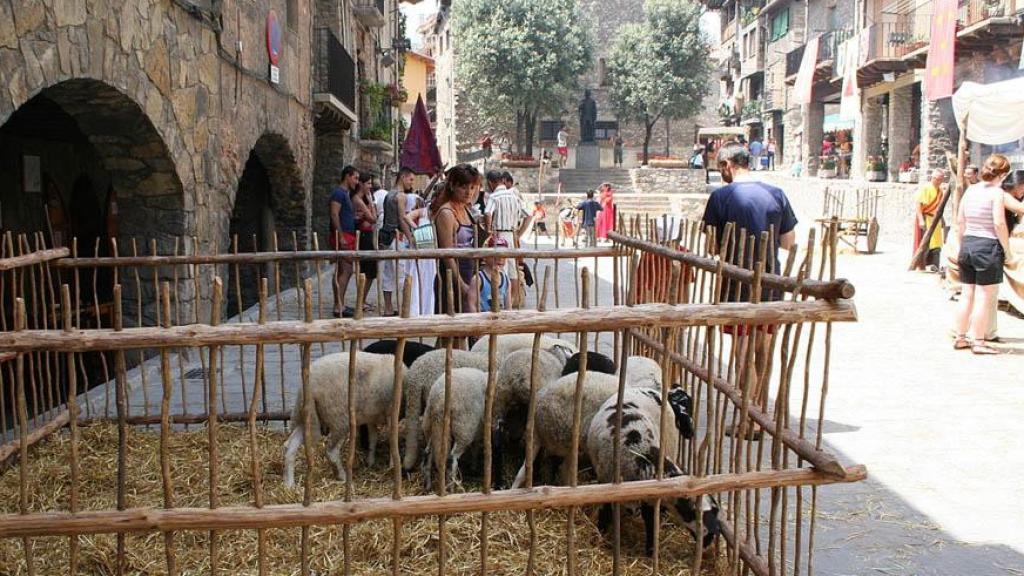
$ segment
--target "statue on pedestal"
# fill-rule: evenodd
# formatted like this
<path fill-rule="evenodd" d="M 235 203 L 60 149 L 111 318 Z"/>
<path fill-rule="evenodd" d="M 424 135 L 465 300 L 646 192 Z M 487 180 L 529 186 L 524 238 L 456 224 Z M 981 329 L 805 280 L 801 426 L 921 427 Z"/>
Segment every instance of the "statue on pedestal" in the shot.
<path fill-rule="evenodd" d="M 593 143 L 595 140 L 595 136 L 597 116 L 597 106 L 596 102 L 592 97 L 590 90 L 586 88 L 584 98 L 579 105 L 580 133 L 580 143 Z"/>

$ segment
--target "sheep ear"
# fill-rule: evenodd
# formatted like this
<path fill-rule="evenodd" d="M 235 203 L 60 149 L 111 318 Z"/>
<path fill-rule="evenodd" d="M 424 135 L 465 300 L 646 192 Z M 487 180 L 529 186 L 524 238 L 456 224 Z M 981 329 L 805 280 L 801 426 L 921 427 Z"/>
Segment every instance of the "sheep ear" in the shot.
<path fill-rule="evenodd" d="M 561 345 L 554 345 L 552 351 L 558 354 L 563 364 L 567 362 L 571 357 L 574 353 L 566 347 Z"/>

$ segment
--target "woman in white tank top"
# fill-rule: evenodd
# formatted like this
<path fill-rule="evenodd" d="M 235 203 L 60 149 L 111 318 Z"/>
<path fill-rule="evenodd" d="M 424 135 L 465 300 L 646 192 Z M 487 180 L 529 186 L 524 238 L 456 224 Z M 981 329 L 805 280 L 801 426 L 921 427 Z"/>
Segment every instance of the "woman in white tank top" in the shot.
<path fill-rule="evenodd" d="M 1004 193 L 1001 186 L 1009 171 L 1009 161 L 1002 155 L 994 154 L 986 160 L 981 173 L 982 182 L 971 186 L 966 190 L 959 204 L 957 219 L 957 231 L 960 247 L 958 259 L 962 288 L 959 308 L 957 312 L 955 349 L 971 348 L 975 354 L 994 354 L 998 352 L 985 343 L 984 339 L 989 327 L 988 311 L 998 294 L 999 287 L 1003 280 L 1003 265 L 1009 249 L 1008 233 L 1004 209 Z"/>

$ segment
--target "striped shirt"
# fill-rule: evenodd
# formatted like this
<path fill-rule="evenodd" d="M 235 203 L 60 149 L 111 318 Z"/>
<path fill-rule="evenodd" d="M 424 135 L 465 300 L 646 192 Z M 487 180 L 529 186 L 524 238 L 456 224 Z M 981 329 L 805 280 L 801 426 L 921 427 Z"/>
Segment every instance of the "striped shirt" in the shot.
<path fill-rule="evenodd" d="M 485 213 L 491 216 L 492 230 L 500 232 L 515 232 L 518 228 L 521 218 L 527 215 L 522 202 L 514 191 L 500 185 L 491 194 L 485 209 Z"/>
<path fill-rule="evenodd" d="M 959 207 L 963 212 L 966 223 L 964 236 L 971 236 L 981 238 L 997 239 L 993 211 L 993 206 L 1003 193 L 1001 188 L 983 182 L 970 186 L 965 192 Z"/>

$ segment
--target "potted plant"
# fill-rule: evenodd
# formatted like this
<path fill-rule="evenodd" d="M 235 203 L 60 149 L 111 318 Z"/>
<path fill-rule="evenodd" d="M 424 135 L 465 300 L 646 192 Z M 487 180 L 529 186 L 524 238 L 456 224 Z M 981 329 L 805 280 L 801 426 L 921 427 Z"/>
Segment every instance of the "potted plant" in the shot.
<path fill-rule="evenodd" d="M 836 158 L 833 156 L 823 156 L 817 174 L 818 178 L 835 178 L 837 174 L 836 170 L 837 166 Z"/>
<path fill-rule="evenodd" d="M 1000 17 L 1004 15 L 1004 8 L 1001 0 L 986 0 L 981 7 L 981 12 L 982 18 L 987 18 Z"/>
<path fill-rule="evenodd" d="M 887 163 L 884 157 L 880 156 L 871 156 L 867 157 L 866 172 L 865 176 L 868 181 L 877 182 L 885 181 L 887 178 Z"/>
<path fill-rule="evenodd" d="M 525 154 L 507 153 L 509 154 L 503 154 L 500 163 L 502 167 L 511 168 L 534 168 L 539 166 L 540 162 L 534 156 Z"/>

